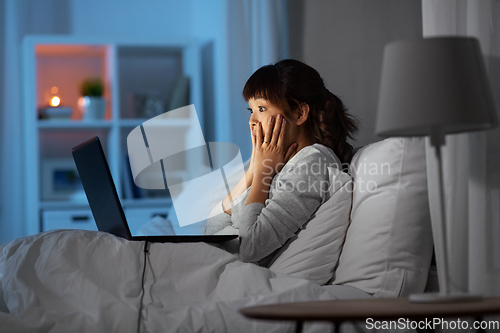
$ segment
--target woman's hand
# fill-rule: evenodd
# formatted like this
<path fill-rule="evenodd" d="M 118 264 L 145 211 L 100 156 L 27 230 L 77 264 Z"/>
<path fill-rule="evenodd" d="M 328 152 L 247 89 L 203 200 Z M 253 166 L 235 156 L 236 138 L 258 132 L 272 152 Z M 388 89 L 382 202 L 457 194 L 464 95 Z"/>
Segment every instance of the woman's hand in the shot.
<path fill-rule="evenodd" d="M 254 172 L 255 147 L 256 139 L 252 132 L 252 125 L 250 125 L 250 129 L 252 141 L 252 152 L 249 166 L 243 177 L 228 195 L 223 199 L 222 204 L 223 210 L 229 215 L 231 215 L 231 203 L 234 198 L 241 194 L 245 191 L 252 185 Z"/>
<path fill-rule="evenodd" d="M 255 127 L 253 137 L 255 137 L 254 155 L 254 171 L 252 185 L 249 195 L 246 202 L 246 206 L 252 203 L 260 203 L 264 204 L 268 197 L 271 181 L 274 175 L 281 170 L 286 163 L 291 157 L 298 146 L 295 142 L 285 149 L 284 142 L 286 128 L 286 121 L 283 116 L 278 115 L 276 120 L 271 116 L 264 136 L 263 131 L 260 121 Z"/>
<path fill-rule="evenodd" d="M 275 117 L 271 116 L 268 120 L 268 125 L 264 134 L 263 131 L 262 125 L 260 122 L 254 127 L 255 135 L 252 135 L 253 145 L 252 159 L 255 177 L 256 175 L 263 176 L 272 178 L 277 173 L 280 171 L 290 158 L 297 148 L 297 143 L 293 143 L 288 147 L 284 147 L 285 134 L 287 127 L 285 118 L 280 113 Z"/>
<path fill-rule="evenodd" d="M 252 141 L 252 151 L 250 159 L 250 163 L 248 168 L 248 172 L 252 172 L 251 173 L 253 177 L 253 171 L 255 163 L 254 161 L 255 157 L 255 152 L 256 138 L 254 134 L 254 129 L 251 123 L 250 126 L 250 133 Z"/>

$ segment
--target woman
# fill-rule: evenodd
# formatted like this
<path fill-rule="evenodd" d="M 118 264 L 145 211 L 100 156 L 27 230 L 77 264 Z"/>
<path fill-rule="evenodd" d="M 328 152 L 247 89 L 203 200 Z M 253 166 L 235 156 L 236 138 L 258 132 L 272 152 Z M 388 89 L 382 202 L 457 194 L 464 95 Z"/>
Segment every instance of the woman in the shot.
<path fill-rule="evenodd" d="M 249 105 L 250 117 L 249 122 L 252 140 L 252 153 L 249 167 L 245 175 L 226 198 L 216 207 L 221 213 L 208 219 L 205 234 L 216 234 L 229 226 L 239 229 L 240 242 L 239 251 L 240 259 L 249 262 L 255 262 L 262 266 L 267 266 L 276 250 L 283 246 L 287 240 L 294 236 L 311 217 L 321 204 L 328 200 L 330 181 L 328 167 L 340 168 L 351 160 L 352 147 L 347 143 L 347 138 L 352 138 L 357 128 L 355 119 L 349 115 L 343 103 L 326 88 L 322 79 L 316 70 L 301 62 L 294 60 L 283 60 L 275 64 L 262 67 L 251 76 L 244 87 L 243 94 Z"/>

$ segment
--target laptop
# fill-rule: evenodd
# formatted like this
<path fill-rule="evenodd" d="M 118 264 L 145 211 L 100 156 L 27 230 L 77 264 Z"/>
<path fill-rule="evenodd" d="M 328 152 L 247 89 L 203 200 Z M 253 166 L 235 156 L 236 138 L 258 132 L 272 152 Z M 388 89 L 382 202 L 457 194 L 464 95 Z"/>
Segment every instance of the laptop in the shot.
<path fill-rule="evenodd" d="M 97 136 L 89 140 L 80 144 L 72 149 L 73 157 L 81 180 L 96 224 L 99 231 L 107 232 L 119 237 L 132 241 L 165 242 L 172 242 L 176 243 L 185 242 L 196 242 L 219 243 L 231 240 L 237 237 L 237 235 L 165 235 L 143 236 L 132 236 L 120 201 L 99 138 Z"/>

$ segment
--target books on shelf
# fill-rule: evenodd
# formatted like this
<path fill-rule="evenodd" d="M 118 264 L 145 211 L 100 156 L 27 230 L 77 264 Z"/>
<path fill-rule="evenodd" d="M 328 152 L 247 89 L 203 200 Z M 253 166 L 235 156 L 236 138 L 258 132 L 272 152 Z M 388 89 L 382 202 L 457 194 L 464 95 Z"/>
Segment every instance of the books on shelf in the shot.
<path fill-rule="evenodd" d="M 174 86 L 167 105 L 166 111 L 169 111 L 177 109 L 190 104 L 189 85 L 189 79 L 186 75 L 181 75 L 177 80 Z M 189 114 L 186 114 L 185 117 L 189 117 Z"/>

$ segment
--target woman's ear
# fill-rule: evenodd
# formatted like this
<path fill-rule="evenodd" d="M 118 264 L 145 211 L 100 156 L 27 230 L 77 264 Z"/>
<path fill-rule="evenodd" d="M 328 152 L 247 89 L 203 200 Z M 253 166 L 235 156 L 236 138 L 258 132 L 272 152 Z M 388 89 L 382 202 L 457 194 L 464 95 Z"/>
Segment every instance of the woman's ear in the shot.
<path fill-rule="evenodd" d="M 308 118 L 310 109 L 308 104 L 304 103 L 299 106 L 298 113 L 297 125 L 302 125 Z"/>

